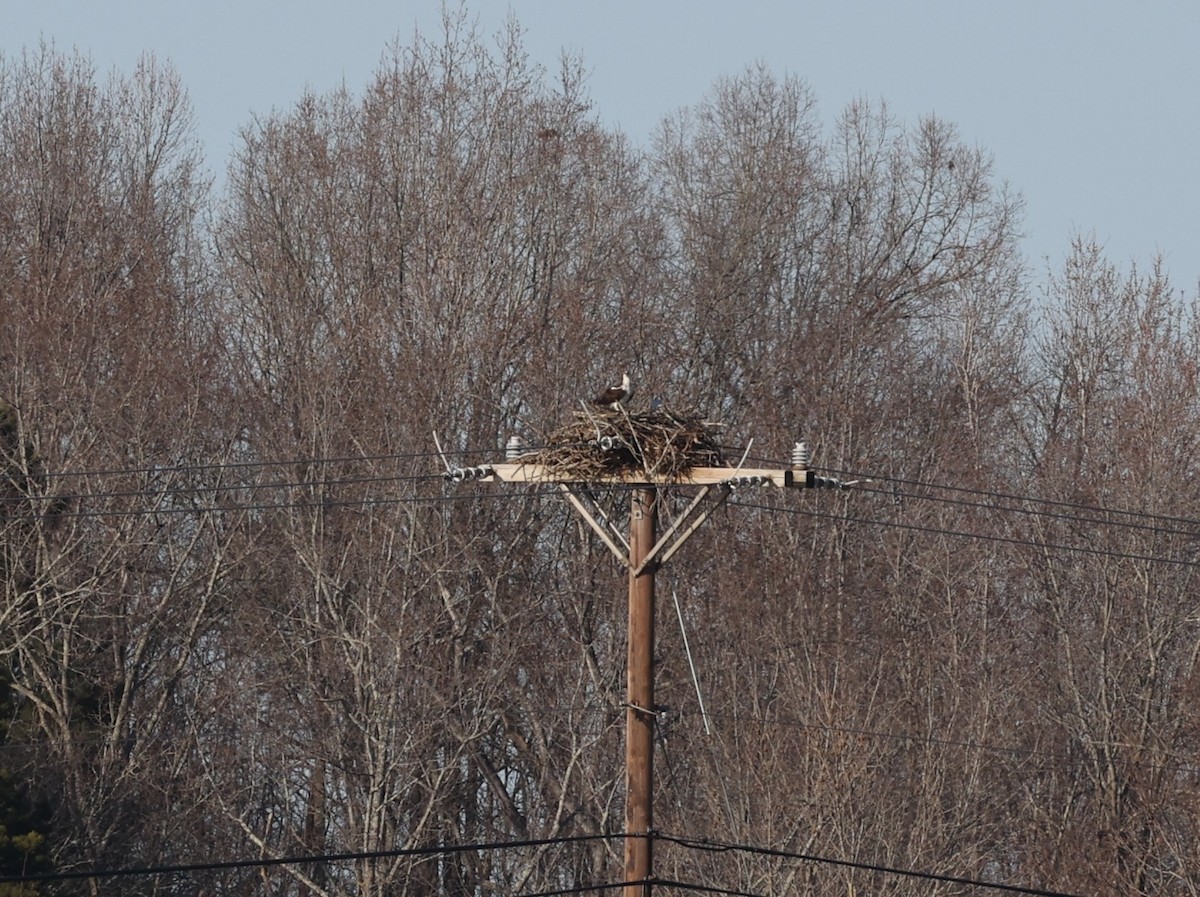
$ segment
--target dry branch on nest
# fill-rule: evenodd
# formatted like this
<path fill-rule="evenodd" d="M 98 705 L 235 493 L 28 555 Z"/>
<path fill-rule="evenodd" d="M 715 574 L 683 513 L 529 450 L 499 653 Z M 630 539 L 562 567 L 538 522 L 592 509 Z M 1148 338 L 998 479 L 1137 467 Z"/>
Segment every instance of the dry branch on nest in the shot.
<path fill-rule="evenodd" d="M 520 457 L 521 462 L 544 465 L 555 476 L 585 481 L 635 473 L 668 478 L 682 475 L 692 468 L 726 466 L 716 435 L 719 426 L 693 413 L 682 413 L 660 408 L 642 412 L 630 412 L 624 409 L 585 410 L 576 412 L 573 420 L 550 433 L 543 448 Z"/>

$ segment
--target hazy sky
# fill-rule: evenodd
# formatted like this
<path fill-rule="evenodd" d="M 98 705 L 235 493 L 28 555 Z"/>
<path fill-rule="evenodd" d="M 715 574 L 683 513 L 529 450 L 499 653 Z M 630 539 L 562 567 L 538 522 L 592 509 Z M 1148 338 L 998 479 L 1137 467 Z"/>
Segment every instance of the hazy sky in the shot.
<path fill-rule="evenodd" d="M 496 33 L 511 10 L 525 31 L 525 45 L 533 61 L 554 72 L 563 49 L 583 58 L 598 116 L 643 144 L 663 116 L 700 100 L 716 79 L 761 61 L 777 74 L 797 75 L 810 85 L 828 121 L 854 98 L 884 99 L 905 123 L 932 112 L 956 125 L 963 139 L 992 153 L 996 172 L 1026 199 L 1024 251 L 1036 274 L 1062 262 L 1073 234 L 1094 235 L 1123 269 L 1132 261 L 1144 268 L 1160 252 L 1176 286 L 1194 292 L 1200 271 L 1200 2 L 1147 0 L 886 0 L 719 2 L 712 0 L 472 0 L 465 5 L 486 35 Z M 103 73 L 115 67 L 129 73 L 144 50 L 173 63 L 190 94 L 210 167 L 221 172 L 239 129 L 255 115 L 288 108 L 307 87 L 322 93 L 343 83 L 356 92 L 366 84 L 393 38 L 408 44 L 415 29 L 437 35 L 441 3 L 374 0 L 157 0 L 0 0 L 0 53 L 11 55 L 44 39 L 63 51 L 79 48 Z"/>

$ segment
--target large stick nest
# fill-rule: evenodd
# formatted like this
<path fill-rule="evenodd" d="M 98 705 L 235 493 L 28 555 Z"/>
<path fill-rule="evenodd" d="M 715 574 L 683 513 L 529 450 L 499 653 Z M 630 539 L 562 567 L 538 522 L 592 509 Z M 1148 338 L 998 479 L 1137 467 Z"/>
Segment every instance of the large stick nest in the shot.
<path fill-rule="evenodd" d="M 727 466 L 716 437 L 719 426 L 691 412 L 676 412 L 663 408 L 640 412 L 601 408 L 574 412 L 573 420 L 550 433 L 541 449 L 521 455 L 520 462 L 544 465 L 555 477 L 585 481 L 602 479 L 613 476 L 641 475 L 670 478 L 681 476 L 694 467 L 716 467 Z"/>

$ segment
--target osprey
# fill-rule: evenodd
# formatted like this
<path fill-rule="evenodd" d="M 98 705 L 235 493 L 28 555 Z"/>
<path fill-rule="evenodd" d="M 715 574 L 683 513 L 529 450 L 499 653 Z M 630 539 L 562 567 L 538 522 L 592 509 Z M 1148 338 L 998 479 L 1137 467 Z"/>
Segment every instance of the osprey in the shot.
<path fill-rule="evenodd" d="M 624 370 L 620 384 L 608 387 L 593 399 L 594 404 L 608 406 L 614 410 L 618 409 L 622 401 L 629 398 L 633 392 L 628 372 Z"/>

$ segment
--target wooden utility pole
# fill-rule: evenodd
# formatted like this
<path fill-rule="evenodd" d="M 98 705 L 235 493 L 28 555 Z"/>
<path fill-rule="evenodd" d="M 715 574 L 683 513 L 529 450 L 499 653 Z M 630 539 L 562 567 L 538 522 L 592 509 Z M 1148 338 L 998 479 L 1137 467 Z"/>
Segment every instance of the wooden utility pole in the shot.
<path fill-rule="evenodd" d="M 633 486 L 628 539 L 618 531 L 605 513 L 587 508 L 583 483 L 565 477 L 537 463 L 516 461 L 449 470 L 447 475 L 454 483 L 472 480 L 535 484 L 556 483 L 571 504 L 629 572 L 626 721 L 626 801 L 624 897 L 649 897 L 653 878 L 653 748 L 657 711 L 654 694 L 654 644 L 655 574 L 712 513 L 725 502 L 735 489 L 757 487 L 845 487 L 849 485 L 808 471 L 808 449 L 802 442 L 793 449 L 792 466 L 786 469 L 693 468 L 678 476 L 656 476 L 636 471 L 606 476 L 598 481 Z M 667 485 L 699 487 L 694 500 L 669 524 L 661 537 L 656 534 L 658 487 Z M 715 493 L 715 499 L 702 508 L 707 498 Z"/>
<path fill-rule="evenodd" d="M 657 489 L 648 487 L 633 490 L 631 501 L 629 547 L 629 583 L 627 661 L 626 754 L 626 826 L 625 859 L 625 897 L 649 897 L 652 866 L 653 795 L 653 753 L 656 712 L 654 693 L 654 666 L 655 563 L 645 563 L 655 543 Z"/>

